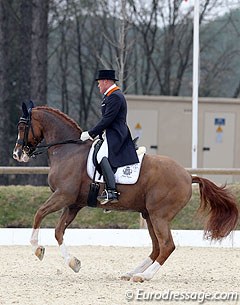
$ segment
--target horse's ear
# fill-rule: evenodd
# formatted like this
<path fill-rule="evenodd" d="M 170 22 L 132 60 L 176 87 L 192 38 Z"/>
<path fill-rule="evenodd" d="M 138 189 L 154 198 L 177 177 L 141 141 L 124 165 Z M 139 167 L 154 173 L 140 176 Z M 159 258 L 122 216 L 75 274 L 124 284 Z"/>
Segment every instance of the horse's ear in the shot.
<path fill-rule="evenodd" d="M 25 102 L 23 102 L 22 105 L 22 117 L 27 119 L 29 115 L 27 107 Z"/>
<path fill-rule="evenodd" d="M 31 112 L 32 108 L 34 108 L 34 104 L 32 100 L 30 100 L 28 104 L 28 112 L 30 110 Z"/>

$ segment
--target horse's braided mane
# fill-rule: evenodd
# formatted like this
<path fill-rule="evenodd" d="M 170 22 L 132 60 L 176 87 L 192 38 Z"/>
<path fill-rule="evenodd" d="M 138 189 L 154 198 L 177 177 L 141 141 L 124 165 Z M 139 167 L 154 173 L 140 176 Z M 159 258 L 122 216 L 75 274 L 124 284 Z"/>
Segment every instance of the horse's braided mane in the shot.
<path fill-rule="evenodd" d="M 82 131 L 81 127 L 75 122 L 77 121 L 75 121 L 66 114 L 57 109 L 47 106 L 38 106 L 33 109 L 42 109 L 55 114 L 59 116 L 72 125 L 80 131 Z"/>

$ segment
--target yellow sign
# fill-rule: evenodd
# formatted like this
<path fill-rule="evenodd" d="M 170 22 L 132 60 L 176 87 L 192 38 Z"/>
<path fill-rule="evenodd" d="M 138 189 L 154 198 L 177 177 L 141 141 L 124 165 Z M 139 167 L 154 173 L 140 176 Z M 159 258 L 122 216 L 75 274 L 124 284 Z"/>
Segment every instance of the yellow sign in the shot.
<path fill-rule="evenodd" d="M 135 127 L 135 129 L 142 129 L 141 125 L 139 124 L 141 123 L 137 123 Z"/>
<path fill-rule="evenodd" d="M 223 130 L 221 126 L 218 126 L 217 130 L 216 131 L 216 132 L 221 133 L 223 132 Z"/>

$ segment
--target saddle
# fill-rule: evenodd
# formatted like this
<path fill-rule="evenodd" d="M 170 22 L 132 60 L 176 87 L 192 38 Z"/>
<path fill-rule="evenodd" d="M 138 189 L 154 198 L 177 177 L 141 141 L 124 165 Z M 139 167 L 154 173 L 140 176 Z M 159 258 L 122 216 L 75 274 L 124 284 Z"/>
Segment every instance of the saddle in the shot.
<path fill-rule="evenodd" d="M 97 198 L 100 187 L 99 183 L 104 183 L 102 172 L 100 166 L 97 161 L 97 154 L 104 140 L 97 139 L 99 140 L 94 141 L 91 148 L 88 156 L 87 165 L 87 172 L 90 178 L 92 179 L 92 183 L 90 184 L 90 188 L 87 202 L 90 207 L 97 207 Z M 140 147 L 138 148 L 136 143 L 138 138 L 134 139 L 135 148 L 136 148 L 139 160 L 139 163 L 134 164 L 121 167 L 114 169 L 114 174 L 116 183 L 121 184 L 134 184 L 138 181 L 142 161 L 144 156 L 146 152 L 146 147 Z"/>
<path fill-rule="evenodd" d="M 145 147 L 141 147 L 137 149 L 138 159 L 139 157 L 139 163 L 128 165 L 115 169 L 114 173 L 115 175 L 115 179 L 116 183 L 121 184 L 132 184 L 136 183 L 139 177 L 140 170 L 142 161 L 144 156 L 146 152 L 146 148 Z M 100 166 L 99 165 L 96 157 L 99 150 L 101 146 L 103 141 L 101 140 L 96 140 L 92 145 L 92 146 L 90 150 L 87 162 L 87 171 L 90 178 L 96 180 L 94 181 L 98 182 L 105 183 L 104 182 Z M 137 147 L 136 144 L 136 138 L 135 141 L 135 147 Z"/>

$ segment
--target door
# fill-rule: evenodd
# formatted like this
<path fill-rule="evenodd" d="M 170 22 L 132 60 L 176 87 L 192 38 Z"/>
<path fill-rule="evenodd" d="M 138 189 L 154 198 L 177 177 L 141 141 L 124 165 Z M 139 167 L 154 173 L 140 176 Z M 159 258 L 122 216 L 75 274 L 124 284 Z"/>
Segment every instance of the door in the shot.
<path fill-rule="evenodd" d="M 133 138 L 138 137 L 139 137 L 138 144 L 138 146 L 145 146 L 147 150 L 147 153 L 152 154 L 157 154 L 158 146 L 157 140 L 158 118 L 158 111 L 156 110 L 139 110 L 129 109 L 128 112 L 128 124 Z"/>
<path fill-rule="evenodd" d="M 235 129 L 235 113 L 225 112 L 205 112 L 204 131 L 204 135 L 203 158 L 203 168 L 233 168 L 234 162 L 234 151 Z M 219 183 L 223 183 L 227 182 L 230 183 L 233 181 L 233 177 L 228 175 L 225 176 L 221 175 L 212 175 L 208 177 L 215 182 Z"/>

